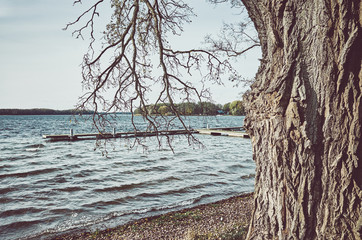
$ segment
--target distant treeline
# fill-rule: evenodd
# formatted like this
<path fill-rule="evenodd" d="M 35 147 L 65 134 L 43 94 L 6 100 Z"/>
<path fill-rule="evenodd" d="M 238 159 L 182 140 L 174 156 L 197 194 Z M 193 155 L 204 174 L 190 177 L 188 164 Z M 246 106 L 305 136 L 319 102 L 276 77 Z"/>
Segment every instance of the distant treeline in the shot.
<path fill-rule="evenodd" d="M 176 110 L 182 115 L 245 115 L 244 107 L 242 101 L 237 100 L 230 103 L 224 105 L 211 103 L 212 102 L 203 102 L 195 103 L 189 102 L 185 103 L 175 104 Z M 36 108 L 34 109 L 0 109 L 0 115 L 77 115 L 81 114 L 85 115 L 95 113 L 92 111 L 81 111 L 73 109 L 67 110 L 59 110 L 40 108 Z M 162 104 L 152 105 L 148 105 L 145 109 L 137 108 L 134 112 L 134 114 L 145 115 L 146 112 L 152 115 L 175 115 L 169 104 L 163 103 Z M 116 114 L 132 114 L 127 112 L 122 113 L 120 112 Z"/>
<path fill-rule="evenodd" d="M 0 109 L 0 115 L 65 115 L 84 114 L 93 114 L 93 111 L 83 111 L 83 112 L 76 110 L 73 109 L 69 110 L 59 110 L 47 109 L 38 108 L 34 109 Z"/>
<path fill-rule="evenodd" d="M 189 102 L 185 103 L 175 104 L 176 110 L 182 115 L 245 115 L 244 107 L 241 101 L 236 100 L 230 103 L 224 105 L 211 103 L 212 102 L 203 102 L 195 103 Z M 144 115 L 147 113 L 153 115 L 175 115 L 172 109 L 169 104 L 165 103 L 154 105 L 149 105 L 144 108 L 137 108 L 134 112 L 135 114 Z"/>

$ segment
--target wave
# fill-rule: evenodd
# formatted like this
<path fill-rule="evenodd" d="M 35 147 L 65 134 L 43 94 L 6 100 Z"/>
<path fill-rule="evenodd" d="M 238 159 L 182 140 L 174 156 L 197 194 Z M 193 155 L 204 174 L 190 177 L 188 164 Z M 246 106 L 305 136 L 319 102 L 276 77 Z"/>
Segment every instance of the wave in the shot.
<path fill-rule="evenodd" d="M 138 187 L 140 187 L 147 184 L 145 183 L 141 182 L 143 183 L 137 183 L 125 184 L 125 185 L 109 187 L 96 189 L 93 191 L 98 192 L 105 192 L 122 191 L 132 189 Z"/>
<path fill-rule="evenodd" d="M 67 159 L 71 159 L 75 158 L 80 159 L 85 158 L 85 156 L 78 154 L 72 154 L 70 153 L 65 155 L 61 158 Z"/>
<path fill-rule="evenodd" d="M 230 166 L 227 168 L 234 171 L 238 169 L 244 168 L 246 167 L 240 164 L 235 164 Z"/>
<path fill-rule="evenodd" d="M 62 223 L 53 228 L 49 228 L 39 233 L 32 236 L 29 236 L 25 239 L 37 239 L 43 236 L 50 235 L 56 235 L 62 233 L 69 232 L 76 229 L 80 230 L 97 224 L 101 224 L 102 228 L 107 227 L 106 222 L 119 217 L 137 215 L 128 219 L 138 219 L 143 217 L 155 215 L 165 211 L 169 211 L 174 209 L 178 209 L 182 208 L 196 204 L 202 200 L 212 196 L 208 194 L 205 194 L 200 196 L 188 199 L 168 205 L 155 207 L 134 209 L 127 211 L 119 211 L 111 212 L 105 215 L 96 218 L 92 217 L 83 216 L 82 218 L 78 219 L 69 220 Z M 102 202 L 107 204 L 114 203 L 118 204 L 127 198 L 123 198 L 105 202 L 104 201 L 96 202 L 88 205 L 87 207 L 97 207 Z M 52 213 L 57 214 L 69 213 L 69 211 L 74 211 L 66 208 L 58 209 L 51 210 Z M 77 216 L 83 210 L 76 210 Z"/>
<path fill-rule="evenodd" d="M 14 222 L 6 225 L 0 226 L 0 234 L 1 234 L 6 237 L 12 237 L 7 239 L 9 239 L 26 240 L 24 239 L 31 240 L 29 239 L 34 240 L 43 239 L 44 233 L 48 233 L 51 231 L 47 230 L 43 230 L 41 233 L 25 234 L 19 238 L 19 237 L 18 233 L 23 231 L 23 229 L 30 228 L 36 228 L 37 225 L 41 225 L 45 224 L 50 225 L 48 224 L 56 219 L 53 217 L 49 217 L 47 218 L 24 221 Z M 55 233 L 57 232 L 53 232 L 51 233 Z"/>
<path fill-rule="evenodd" d="M 14 155 L 8 158 L 4 158 L 0 159 L 1 160 L 7 160 L 11 161 L 22 160 L 27 159 L 30 157 L 27 155 L 22 154 L 20 155 Z"/>
<path fill-rule="evenodd" d="M 150 208 L 150 211 L 155 211 L 168 210 L 183 207 L 190 206 L 197 203 L 206 198 L 211 197 L 213 196 L 209 194 L 206 194 L 193 198 L 185 200 L 168 205 L 159 207 Z"/>
<path fill-rule="evenodd" d="M 60 174 L 56 176 L 51 178 L 50 179 L 46 178 L 39 180 L 36 181 L 35 184 L 43 184 L 50 185 L 50 184 L 52 185 L 61 183 L 65 183 L 68 182 L 66 178 L 67 176 L 64 174 Z"/>
<path fill-rule="evenodd" d="M 208 194 L 205 194 L 198 197 L 193 198 L 185 200 L 171 204 L 168 205 L 155 207 L 138 209 L 130 210 L 132 211 L 121 212 L 117 214 L 112 214 L 115 215 L 120 216 L 133 214 L 148 213 L 161 211 L 175 209 L 182 207 L 190 206 L 199 202 L 203 199 L 212 196 Z"/>
<path fill-rule="evenodd" d="M 8 203 L 12 201 L 13 201 L 13 199 L 4 197 L 1 197 L 0 199 L 0 203 Z M 0 193 L 2 194 L 1 191 Z"/>
<path fill-rule="evenodd" d="M 62 192 L 74 192 L 79 191 L 86 190 L 86 188 L 80 187 L 64 187 L 66 188 L 62 188 L 54 189 L 54 190 Z"/>
<path fill-rule="evenodd" d="M 204 172 L 206 173 L 202 173 L 198 175 L 200 176 L 215 177 L 219 177 L 220 175 L 216 173 L 210 172 Z"/>
<path fill-rule="evenodd" d="M 0 165 L 0 169 L 7 168 L 12 168 L 12 165 L 8 165 L 6 164 L 4 165 Z"/>
<path fill-rule="evenodd" d="M 145 182 L 131 183 L 118 186 L 116 186 L 101 188 L 94 189 L 95 192 L 106 192 L 123 191 L 132 189 L 136 188 L 140 188 L 154 185 L 158 185 L 162 183 L 170 182 L 175 181 L 179 181 L 180 179 L 176 177 L 172 176 L 168 177 L 159 179 L 152 180 L 154 181 Z"/>
<path fill-rule="evenodd" d="M 34 213 L 38 213 L 45 210 L 45 209 L 36 208 L 32 207 L 28 207 L 30 208 L 21 208 L 10 210 L 6 210 L 0 213 L 0 217 L 11 217 L 17 215 L 21 215 Z"/>
<path fill-rule="evenodd" d="M 154 180 L 158 183 L 163 183 L 171 181 L 179 181 L 182 179 L 172 176 L 170 176 L 168 177 L 156 180 Z"/>
<path fill-rule="evenodd" d="M 4 188 L 0 188 L 0 194 L 4 194 L 18 190 L 16 189 L 18 188 L 11 187 L 8 187 Z"/>
<path fill-rule="evenodd" d="M 102 208 L 104 206 L 114 205 L 118 205 L 127 201 L 128 200 L 134 199 L 135 198 L 131 196 L 127 196 L 127 197 L 120 198 L 107 201 L 97 201 L 92 203 L 88 203 L 81 206 L 83 207 L 90 208 Z"/>
<path fill-rule="evenodd" d="M 60 208 L 56 209 L 50 209 L 49 212 L 53 214 L 58 215 L 58 214 L 61 215 L 68 213 L 71 211 L 69 208 Z"/>
<path fill-rule="evenodd" d="M 54 178 L 54 182 L 59 183 L 63 183 L 67 182 L 67 179 L 65 177 L 61 176 L 57 176 Z"/>
<path fill-rule="evenodd" d="M 5 146 L 1 148 L 0 147 L 0 151 L 12 151 L 16 150 L 16 147 L 9 145 L 11 146 Z M 7 144 L 7 145 L 10 143 L 6 142 L 0 142 L 0 144 Z"/>
<path fill-rule="evenodd" d="M 171 190 L 159 192 L 151 193 L 142 193 L 138 195 L 137 194 L 137 198 L 150 198 L 157 197 L 165 195 L 179 194 L 187 192 L 185 189 L 186 188 L 181 188 L 183 189 L 175 190 Z"/>
<path fill-rule="evenodd" d="M 183 187 L 182 188 L 162 191 L 151 193 L 142 193 L 138 195 L 137 194 L 137 198 L 141 197 L 142 198 L 150 198 L 162 196 L 169 195 L 179 195 L 187 193 L 196 189 L 199 189 L 209 185 L 213 185 L 210 183 L 203 183 L 205 184 L 200 184 L 191 186 Z"/>
<path fill-rule="evenodd" d="M 47 201 L 52 200 L 58 196 L 59 194 L 57 192 L 50 189 L 43 188 L 41 191 L 34 191 L 35 196 L 38 201 Z"/>
<path fill-rule="evenodd" d="M 250 179 L 255 178 L 255 174 L 247 174 L 249 175 L 245 175 L 241 176 L 241 179 Z"/>
<path fill-rule="evenodd" d="M 34 145 L 29 145 L 25 147 L 25 151 L 30 152 L 35 152 L 40 151 L 40 149 L 45 147 L 45 145 L 41 144 L 32 144 Z"/>
<path fill-rule="evenodd" d="M 2 127 L 4 128 L 0 128 L 0 131 L 10 131 L 14 130 L 14 128 L 6 127 Z"/>
<path fill-rule="evenodd" d="M 25 172 L 13 173 L 4 174 L 0 174 L 0 180 L 1 178 L 14 177 L 25 177 L 37 175 L 49 173 L 59 170 L 58 168 L 49 168 L 45 169 L 42 169 Z"/>
<path fill-rule="evenodd" d="M 142 167 L 134 169 L 126 170 L 121 171 L 120 174 L 125 175 L 137 173 L 141 173 L 156 172 L 163 172 L 169 170 L 169 167 L 165 166 L 156 166 L 152 167 Z"/>
<path fill-rule="evenodd" d="M 28 145 L 24 147 L 25 149 L 30 148 L 43 148 L 46 146 L 43 144 L 31 144 L 33 145 Z"/>
<path fill-rule="evenodd" d="M 127 211 L 120 211 L 112 212 L 98 219 L 93 219 L 93 224 L 96 222 L 104 222 L 109 220 L 113 218 L 119 217 L 136 214 L 147 214 L 144 216 L 149 216 L 152 214 L 163 211 L 182 208 L 196 204 L 202 200 L 206 198 L 212 197 L 212 195 L 206 194 L 200 196 L 188 199 L 182 201 L 167 205 L 154 207 L 144 208 L 134 209 Z M 101 203 L 105 203 L 102 201 L 98 202 L 96 202 L 89 205 L 90 207 L 97 206 Z M 121 199 L 116 199 L 118 200 L 108 201 L 107 203 L 112 202 L 110 203 L 115 203 L 119 204 L 121 201 Z"/>
<path fill-rule="evenodd" d="M 103 206 L 114 205 L 118 205 L 125 202 L 129 201 L 133 201 L 134 199 L 147 198 L 154 198 L 165 195 L 182 194 L 194 189 L 202 187 L 203 183 L 199 185 L 192 186 L 190 187 L 182 188 L 175 190 L 170 190 L 152 193 L 142 193 L 132 196 L 128 196 L 111 200 L 107 201 L 102 200 L 82 205 L 82 207 L 92 208 L 96 207 L 97 208 L 102 208 Z M 210 197 L 211 195 L 206 194 L 199 197 L 190 199 L 182 202 L 170 205 L 164 207 L 154 208 L 150 208 L 146 211 L 142 208 L 142 212 L 145 211 L 145 212 L 168 209 L 169 208 L 173 208 L 181 206 L 188 205 L 195 203 L 199 201 L 205 197 Z M 134 212 L 135 210 L 133 210 L 129 212 L 122 212 L 122 215 L 134 213 L 140 213 L 136 210 L 138 212 Z"/>
<path fill-rule="evenodd" d="M 0 226 L 0 233 L 4 234 L 7 233 L 13 233 L 17 231 L 17 230 L 21 230 L 25 228 L 33 226 L 37 224 L 44 223 L 42 222 L 47 221 L 43 219 L 41 220 L 37 220 L 21 221 L 15 222 Z"/>
<path fill-rule="evenodd" d="M 161 171 L 165 171 L 169 169 L 168 167 L 164 166 L 154 166 L 156 167 L 151 167 L 141 168 L 133 170 L 133 172 L 148 172 Z"/>
<path fill-rule="evenodd" d="M 87 170 L 82 170 L 74 175 L 74 177 L 81 178 L 90 176 L 94 174 L 94 171 L 90 169 L 85 169 Z M 78 165 L 77 166 L 78 168 Z"/>
<path fill-rule="evenodd" d="M 30 152 L 36 152 L 41 150 L 38 148 L 28 148 L 26 149 L 25 150 L 25 151 Z"/>
<path fill-rule="evenodd" d="M 1 136 L 2 139 L 6 139 L 11 138 L 14 136 L 10 133 L 6 132 L 7 133 L 3 132 L 2 132 L 0 136 Z"/>
<path fill-rule="evenodd" d="M 39 224 L 25 226 L 12 232 L 8 229 L 4 235 L 0 232 L 0 239 L 13 239 L 30 236 L 50 237 L 69 229 L 101 227 L 134 219 L 162 213 L 227 197 L 240 189 L 250 185 L 253 181 L 248 174 L 253 172 L 254 165 L 243 160 L 251 158 L 251 154 L 237 154 L 237 149 L 230 147 L 236 144 L 229 139 L 230 143 L 216 141 L 207 136 L 200 136 L 208 147 L 206 151 L 199 149 L 193 150 L 181 140 L 174 140 L 175 154 L 169 153 L 170 149 L 164 149 L 157 153 L 157 147 L 153 148 L 153 141 L 149 139 L 150 149 L 145 151 L 140 147 L 129 150 L 121 146 L 115 148 L 108 158 L 102 157 L 99 151 L 93 152 L 94 143 L 85 141 L 57 143 L 45 143 L 33 134 L 59 128 L 67 130 L 68 126 L 63 125 L 63 118 L 50 123 L 48 117 L 38 126 L 45 129 L 13 135 L 11 139 L 3 139 L 0 144 L 0 177 L 0 204 L 4 205 L 3 216 L 11 215 L 15 218 L 4 217 L 3 225 L 17 221 L 51 219 Z M 31 213 L 38 210 L 29 207 L 47 208 L 39 213 Z M 240 169 L 240 164 L 244 165 L 247 169 Z M 81 129 L 88 133 L 87 128 Z M 218 170 L 224 170 L 224 175 Z M 65 133 L 59 130 L 58 134 Z M 212 144 L 218 147 L 213 148 Z"/>

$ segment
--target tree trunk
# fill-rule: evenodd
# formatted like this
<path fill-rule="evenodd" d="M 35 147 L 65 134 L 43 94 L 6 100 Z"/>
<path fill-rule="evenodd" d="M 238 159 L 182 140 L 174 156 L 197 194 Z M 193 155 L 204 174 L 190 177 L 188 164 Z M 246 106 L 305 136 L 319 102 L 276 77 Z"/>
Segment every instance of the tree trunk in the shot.
<path fill-rule="evenodd" d="M 362 55 L 362 5 L 360 0 L 243 0 L 259 34 L 262 47 L 263 59 L 250 93 L 246 98 L 247 116 L 245 124 L 252 138 L 254 157 L 256 164 L 255 208 L 248 235 L 248 239 L 361 239 L 362 229 L 362 152 L 361 133 L 362 111 Z"/>

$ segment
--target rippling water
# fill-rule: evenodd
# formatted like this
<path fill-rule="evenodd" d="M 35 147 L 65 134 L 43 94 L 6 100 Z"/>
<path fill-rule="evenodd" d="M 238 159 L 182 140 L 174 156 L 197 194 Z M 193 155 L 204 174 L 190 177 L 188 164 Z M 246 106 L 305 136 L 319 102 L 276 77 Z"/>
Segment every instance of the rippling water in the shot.
<path fill-rule="evenodd" d="M 119 139 L 107 143 L 108 155 L 104 156 L 99 148 L 95 149 L 95 141 L 61 142 L 47 142 L 41 138 L 42 134 L 61 134 L 68 133 L 70 128 L 74 128 L 76 133 L 93 132 L 90 124 L 82 121 L 75 123 L 67 116 L 0 116 L 0 239 L 45 239 L 57 234 L 73 230 L 92 230 L 115 226 L 139 218 L 219 200 L 254 190 L 254 163 L 252 159 L 250 139 L 196 135 L 204 143 L 204 148 L 197 145 L 189 146 L 186 137 L 177 136 L 173 141 L 174 153 L 166 146 L 159 148 L 155 137 L 145 139 L 146 148 L 140 146 L 129 149 L 133 142 Z M 203 127 L 206 123 L 213 127 L 242 125 L 243 117 L 222 116 L 205 118 L 199 117 L 188 117 L 185 122 L 195 128 Z M 120 116 L 118 131 L 131 130 L 130 116 Z M 141 126 L 145 124 L 140 116 L 136 121 Z"/>

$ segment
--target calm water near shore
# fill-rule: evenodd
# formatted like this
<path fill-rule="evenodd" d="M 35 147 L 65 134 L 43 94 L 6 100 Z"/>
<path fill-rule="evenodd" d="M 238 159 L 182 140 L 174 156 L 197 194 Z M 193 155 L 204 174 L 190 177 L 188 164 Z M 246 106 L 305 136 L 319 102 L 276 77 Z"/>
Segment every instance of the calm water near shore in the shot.
<path fill-rule="evenodd" d="M 102 229 L 119 225 L 138 218 L 159 214 L 183 208 L 216 201 L 254 190 L 254 176 L 255 166 L 253 161 L 250 139 L 195 135 L 205 146 L 195 145 L 189 147 L 187 138 L 176 135 L 173 141 L 174 153 L 164 144 L 159 148 L 155 137 L 145 139 L 146 148 L 140 146 L 132 148 L 133 140 L 116 139 L 107 143 L 108 156 L 102 155 L 103 145 L 95 150 L 96 145 L 95 141 L 62 142 L 48 142 L 42 139 L 42 134 L 68 134 L 71 127 L 75 133 L 84 133 L 95 132 L 90 123 L 80 120 L 77 124 L 68 116 L 0 116 L 0 239 L 44 239 L 71 230 L 85 230 Z M 242 126 L 244 117 L 218 116 L 216 117 L 187 117 L 186 124 L 194 128 L 201 128 L 206 124 L 212 127 Z M 129 115 L 119 115 L 117 131 L 132 131 Z M 141 117 L 136 117 L 136 124 L 141 128 L 146 125 Z"/>

